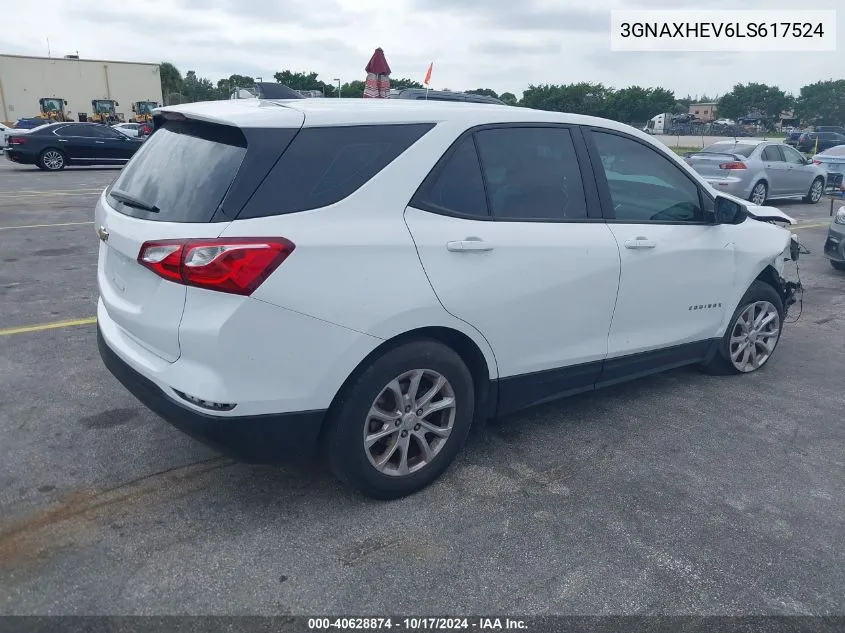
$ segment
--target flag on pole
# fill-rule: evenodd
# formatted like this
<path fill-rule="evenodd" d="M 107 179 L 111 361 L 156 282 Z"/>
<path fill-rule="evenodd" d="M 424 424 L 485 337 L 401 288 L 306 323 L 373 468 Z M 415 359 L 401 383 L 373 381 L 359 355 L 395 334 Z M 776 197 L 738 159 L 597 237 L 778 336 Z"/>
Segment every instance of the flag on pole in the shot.
<path fill-rule="evenodd" d="M 427 70 L 423 84 L 427 87 L 429 87 L 433 68 L 433 62 L 431 62 Z"/>

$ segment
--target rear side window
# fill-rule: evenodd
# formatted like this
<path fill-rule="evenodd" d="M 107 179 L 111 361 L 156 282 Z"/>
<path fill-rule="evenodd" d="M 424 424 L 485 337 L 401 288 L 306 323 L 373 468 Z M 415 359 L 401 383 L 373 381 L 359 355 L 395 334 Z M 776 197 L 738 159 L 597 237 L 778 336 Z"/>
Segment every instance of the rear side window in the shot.
<path fill-rule="evenodd" d="M 384 125 L 304 128 L 298 134 L 239 215 L 240 219 L 270 216 L 314 209 L 334 204 L 358 190 L 432 128 L 434 124 L 398 124 Z"/>
<path fill-rule="evenodd" d="M 246 153 L 246 140 L 239 129 L 227 126 L 187 122 L 169 122 L 146 141 L 122 171 L 109 192 L 109 202 L 117 211 L 134 217 L 169 222 L 210 222 L 234 179 Z M 157 212 L 144 211 L 143 206 L 158 208 Z"/>
<path fill-rule="evenodd" d="M 782 155 L 777 146 L 768 146 L 763 150 L 762 155 L 762 160 L 766 161 L 775 162 L 781 162 L 784 160 Z"/>
<path fill-rule="evenodd" d="M 471 217 L 488 218 L 487 204 L 481 170 L 474 142 L 472 136 L 467 136 L 448 159 L 434 182 L 415 199 L 415 203 L 433 207 L 435 209 Z"/>
<path fill-rule="evenodd" d="M 570 131 L 564 128 L 545 128 L 514 127 L 477 131 L 477 140 L 493 217 L 500 220 L 581 220 L 587 217 L 586 201 L 578 161 Z"/>

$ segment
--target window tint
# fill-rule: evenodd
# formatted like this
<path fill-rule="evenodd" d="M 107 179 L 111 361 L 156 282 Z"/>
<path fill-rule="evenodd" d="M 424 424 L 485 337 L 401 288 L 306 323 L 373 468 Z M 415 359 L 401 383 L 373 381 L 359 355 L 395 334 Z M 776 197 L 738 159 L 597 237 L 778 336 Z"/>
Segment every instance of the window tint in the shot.
<path fill-rule="evenodd" d="M 467 136 L 451 155 L 434 183 L 423 192 L 420 201 L 450 211 L 466 215 L 480 217 L 488 217 L 487 202 L 475 145 L 471 136 Z"/>
<path fill-rule="evenodd" d="M 122 193 L 159 208 L 159 212 L 151 213 L 124 204 L 109 195 L 109 204 L 121 213 L 150 220 L 170 222 L 206 222 L 210 221 L 234 179 L 246 153 L 246 142 L 241 131 L 236 128 L 219 125 L 168 122 L 146 141 L 122 171 L 110 191 Z"/>
<path fill-rule="evenodd" d="M 698 187 L 684 172 L 669 159 L 650 147 L 630 139 L 609 133 L 594 132 L 593 134 L 608 183 L 616 218 L 621 221 L 638 222 L 693 222 L 704 221 L 700 203 Z"/>
<path fill-rule="evenodd" d="M 762 155 L 762 160 L 772 162 L 782 162 L 784 159 L 779 150 L 777 146 L 768 146 L 763 149 Z"/>
<path fill-rule="evenodd" d="M 483 130 L 476 135 L 493 216 L 498 219 L 515 220 L 542 220 L 583 219 L 588 216 L 580 170 L 570 132 L 563 128 L 541 128 L 514 127 Z"/>
<path fill-rule="evenodd" d="M 384 125 L 306 128 L 300 131 L 240 214 L 240 218 L 264 217 L 318 208 L 333 204 L 354 193 L 432 128 L 434 124 L 408 124 L 404 125 Z"/>

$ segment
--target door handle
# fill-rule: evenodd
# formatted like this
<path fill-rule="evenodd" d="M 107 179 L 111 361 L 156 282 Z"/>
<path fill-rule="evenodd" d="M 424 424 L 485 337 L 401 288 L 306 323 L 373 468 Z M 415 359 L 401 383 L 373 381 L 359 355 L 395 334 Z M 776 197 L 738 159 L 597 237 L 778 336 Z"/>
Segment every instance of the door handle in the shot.
<path fill-rule="evenodd" d="M 637 237 L 636 239 L 630 240 L 626 240 L 624 243 L 625 247 L 629 249 L 651 249 L 656 247 L 656 242 L 650 240 L 645 237 Z"/>
<path fill-rule="evenodd" d="M 446 244 L 448 250 L 452 252 L 463 252 L 472 251 L 481 252 L 493 250 L 493 246 L 476 237 L 468 237 L 463 240 L 451 241 Z"/>

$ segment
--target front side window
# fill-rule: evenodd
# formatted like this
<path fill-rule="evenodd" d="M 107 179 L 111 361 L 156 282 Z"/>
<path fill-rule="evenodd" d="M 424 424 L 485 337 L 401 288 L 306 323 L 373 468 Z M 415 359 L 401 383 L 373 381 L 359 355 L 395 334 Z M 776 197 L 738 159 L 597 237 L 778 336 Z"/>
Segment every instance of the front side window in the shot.
<path fill-rule="evenodd" d="M 779 148 L 784 155 L 785 161 L 791 164 L 797 164 L 802 165 L 807 164 L 802 154 L 788 146 L 782 146 Z"/>
<path fill-rule="evenodd" d="M 699 190 L 694 181 L 669 159 L 656 150 L 644 144 L 619 135 L 602 132 L 593 132 L 592 136 L 597 147 L 609 188 L 613 208 L 618 221 L 635 223 L 650 222 L 704 222 L 704 217 L 700 201 Z"/>
<path fill-rule="evenodd" d="M 566 128 L 548 127 L 513 127 L 482 130 L 476 134 L 492 214 L 495 219 L 516 221 L 535 220 L 578 220 L 587 218 L 587 209 L 580 169 L 570 131 Z"/>

